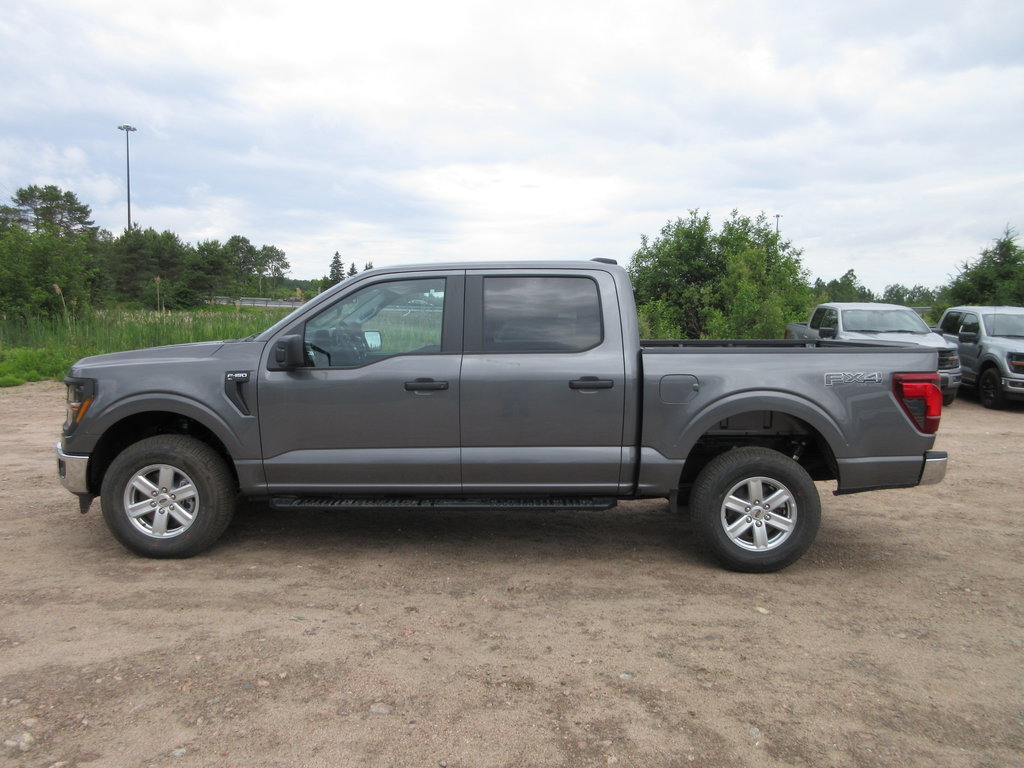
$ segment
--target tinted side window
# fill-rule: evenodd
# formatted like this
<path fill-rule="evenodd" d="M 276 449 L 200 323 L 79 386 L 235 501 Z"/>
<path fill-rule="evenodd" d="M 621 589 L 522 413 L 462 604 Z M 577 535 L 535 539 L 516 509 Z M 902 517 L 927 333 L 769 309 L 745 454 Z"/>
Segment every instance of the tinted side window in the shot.
<path fill-rule="evenodd" d="M 823 307 L 819 307 L 814 312 L 810 321 L 809 326 L 812 329 L 816 330 L 820 328 L 825 314 L 826 309 Z"/>
<path fill-rule="evenodd" d="M 441 349 L 445 292 L 445 278 L 431 278 L 374 283 L 343 298 L 307 322 L 304 337 L 307 360 L 313 367 L 344 367 L 361 365 L 394 355 L 439 353 Z"/>
<path fill-rule="evenodd" d="M 597 283 L 587 277 L 485 277 L 483 294 L 483 350 L 487 352 L 580 352 L 598 345 L 603 339 L 600 302 Z"/>
<path fill-rule="evenodd" d="M 828 308 L 825 313 L 821 323 L 821 327 L 837 329 L 838 327 L 838 311 L 833 308 Z"/>
<path fill-rule="evenodd" d="M 949 334 L 955 334 L 958 332 L 960 325 L 961 312 L 948 312 L 943 319 L 941 326 L 942 331 Z"/>
<path fill-rule="evenodd" d="M 964 315 L 962 324 L 960 330 L 963 332 L 976 333 L 980 333 L 980 323 L 977 315 L 968 313 Z"/>

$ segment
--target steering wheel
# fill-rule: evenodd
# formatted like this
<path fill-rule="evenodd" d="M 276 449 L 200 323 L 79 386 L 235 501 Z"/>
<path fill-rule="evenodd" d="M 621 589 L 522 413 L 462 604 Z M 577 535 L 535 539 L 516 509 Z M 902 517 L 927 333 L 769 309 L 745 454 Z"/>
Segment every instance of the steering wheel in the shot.
<path fill-rule="evenodd" d="M 342 358 L 333 364 L 338 365 L 357 365 L 365 361 L 369 355 L 369 348 L 364 336 L 360 330 L 347 326 L 340 326 L 335 330 L 336 340 L 336 358 Z"/>

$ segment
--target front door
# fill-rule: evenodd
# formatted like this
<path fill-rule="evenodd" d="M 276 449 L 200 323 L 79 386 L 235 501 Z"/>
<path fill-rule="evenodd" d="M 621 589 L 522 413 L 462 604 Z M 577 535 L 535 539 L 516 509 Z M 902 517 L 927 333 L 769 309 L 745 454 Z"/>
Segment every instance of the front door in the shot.
<path fill-rule="evenodd" d="M 266 477 L 271 494 L 450 493 L 460 491 L 459 408 L 461 350 L 462 274 L 425 273 L 421 276 L 392 279 L 382 274 L 354 286 L 297 328 L 292 327 L 283 333 L 302 333 L 307 365 L 292 371 L 271 371 L 264 365 L 258 389 L 260 426 Z"/>

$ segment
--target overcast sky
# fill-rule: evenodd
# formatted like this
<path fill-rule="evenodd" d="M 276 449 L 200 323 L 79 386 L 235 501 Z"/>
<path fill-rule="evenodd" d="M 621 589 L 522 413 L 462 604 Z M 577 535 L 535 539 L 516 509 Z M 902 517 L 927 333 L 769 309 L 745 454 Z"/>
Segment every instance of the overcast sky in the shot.
<path fill-rule="evenodd" d="M 710 213 L 716 229 L 733 208 L 753 217 L 763 211 L 799 249 L 812 276 L 832 280 L 851 268 L 876 292 L 893 283 L 940 285 L 1006 229 L 1024 226 L 1024 4 L 1021 0 L 807 1 L 588 0 L 306 2 L 302 0 L 5 0 L 0 24 L 0 198 L 31 184 L 57 184 L 91 207 L 97 224 L 118 234 L 126 225 L 124 123 L 131 123 L 132 218 L 140 227 L 174 231 L 189 243 L 238 235 L 285 250 L 295 278 L 323 276 L 335 251 L 360 267 L 441 260 L 610 257 L 626 264 L 641 241 L 693 208 Z"/>

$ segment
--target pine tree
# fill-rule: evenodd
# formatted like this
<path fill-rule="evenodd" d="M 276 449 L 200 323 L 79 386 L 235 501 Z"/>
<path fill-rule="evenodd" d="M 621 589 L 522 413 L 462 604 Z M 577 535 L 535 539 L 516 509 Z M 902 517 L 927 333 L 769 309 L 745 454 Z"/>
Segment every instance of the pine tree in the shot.
<path fill-rule="evenodd" d="M 344 269 L 339 252 L 336 251 L 330 263 L 329 278 L 329 285 L 334 285 L 342 281 L 345 278 Z"/>

